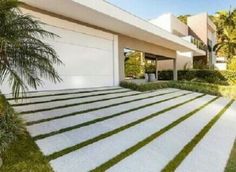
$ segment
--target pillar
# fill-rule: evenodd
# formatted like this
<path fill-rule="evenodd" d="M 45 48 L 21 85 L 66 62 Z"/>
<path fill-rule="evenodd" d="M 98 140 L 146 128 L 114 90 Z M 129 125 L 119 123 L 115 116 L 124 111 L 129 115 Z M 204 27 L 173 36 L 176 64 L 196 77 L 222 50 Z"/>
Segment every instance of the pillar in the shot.
<path fill-rule="evenodd" d="M 156 63 L 155 61 L 156 69 L 156 80 L 158 80 L 158 58 L 156 58 Z"/>
<path fill-rule="evenodd" d="M 173 59 L 173 77 L 174 81 L 177 81 L 178 79 L 177 64 L 177 59 Z"/>

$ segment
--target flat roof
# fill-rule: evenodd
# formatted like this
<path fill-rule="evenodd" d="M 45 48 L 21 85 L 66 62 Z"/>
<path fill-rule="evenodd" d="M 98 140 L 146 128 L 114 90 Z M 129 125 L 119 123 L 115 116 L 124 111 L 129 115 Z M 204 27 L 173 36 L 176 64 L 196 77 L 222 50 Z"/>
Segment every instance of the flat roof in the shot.
<path fill-rule="evenodd" d="M 134 15 L 105 1 L 101 0 L 44 0 L 22 0 L 22 2 L 34 7 L 57 14 L 90 24 L 108 30 L 144 41 L 161 46 L 166 47 L 173 50 L 184 52 L 193 51 L 195 55 L 203 55 L 206 53 L 199 49 L 194 45 L 185 40 L 166 31 L 154 25 L 149 22 Z"/>

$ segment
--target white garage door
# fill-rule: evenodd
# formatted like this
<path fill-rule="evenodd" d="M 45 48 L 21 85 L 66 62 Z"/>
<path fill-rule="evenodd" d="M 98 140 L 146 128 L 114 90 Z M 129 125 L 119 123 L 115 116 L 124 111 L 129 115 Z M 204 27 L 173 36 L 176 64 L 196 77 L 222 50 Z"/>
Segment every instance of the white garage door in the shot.
<path fill-rule="evenodd" d="M 82 88 L 87 88 L 109 86 L 114 86 L 119 84 L 119 79 L 118 72 L 119 74 L 118 63 L 118 40 L 117 36 L 109 33 L 105 32 L 81 25 L 73 24 L 75 25 L 69 25 L 67 23 L 63 25 L 71 28 L 58 27 L 49 25 L 42 26 L 47 30 L 56 34 L 61 37 L 54 39 L 42 40 L 49 44 L 55 49 L 58 54 L 60 59 L 64 64 L 60 66 L 55 66 L 59 74 L 63 81 L 60 83 L 55 84 L 47 80 L 43 80 L 44 84 L 37 89 L 38 91 L 45 90 L 57 90 L 61 89 Z M 1 87 L 1 91 L 4 93 L 10 93 L 11 89 L 7 83 L 4 83 Z M 33 89 L 29 89 L 29 91 L 34 91 Z"/>
<path fill-rule="evenodd" d="M 48 90 L 54 89 L 77 88 L 97 87 L 108 86 L 112 86 L 117 85 L 117 80 L 116 76 L 117 70 L 118 61 L 116 58 L 115 49 L 116 44 L 113 35 L 108 33 L 106 35 L 102 35 L 98 32 L 101 32 L 94 29 L 92 34 L 85 33 L 71 30 L 67 29 L 60 28 L 52 26 L 45 26 L 45 29 L 54 33 L 61 37 L 54 40 L 48 40 L 47 42 L 55 49 L 58 54 L 64 65 L 57 67 L 57 70 L 63 80 L 63 82 L 55 85 L 45 80 L 45 86 L 39 89 Z M 96 35 L 96 30 L 98 33 Z"/>

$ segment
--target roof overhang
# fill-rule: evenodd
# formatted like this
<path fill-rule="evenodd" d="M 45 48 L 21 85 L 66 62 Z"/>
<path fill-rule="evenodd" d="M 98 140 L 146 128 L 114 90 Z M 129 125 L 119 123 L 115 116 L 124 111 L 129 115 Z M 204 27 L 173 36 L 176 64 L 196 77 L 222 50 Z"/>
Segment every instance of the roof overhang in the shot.
<path fill-rule="evenodd" d="M 121 34 L 161 46 L 166 47 L 170 49 L 178 51 L 183 52 L 191 51 L 199 55 L 205 55 L 196 46 L 183 39 L 172 34 L 150 23 L 149 22 L 131 14 L 109 3 L 102 0 L 21 0 L 25 3 L 31 6 L 47 11 L 77 20 L 86 23 L 103 28 L 110 31 Z"/>

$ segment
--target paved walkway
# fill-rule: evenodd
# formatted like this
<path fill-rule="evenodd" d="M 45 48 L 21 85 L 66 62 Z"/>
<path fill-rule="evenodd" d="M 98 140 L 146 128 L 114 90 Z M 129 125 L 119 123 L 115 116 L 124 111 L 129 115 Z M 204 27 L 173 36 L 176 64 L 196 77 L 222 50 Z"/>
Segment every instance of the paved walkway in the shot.
<path fill-rule="evenodd" d="M 20 114 L 27 124 L 27 129 L 44 155 L 49 159 L 52 167 L 56 172 L 98 171 L 147 172 L 175 170 L 181 172 L 195 171 L 220 172 L 224 170 L 236 137 L 236 102 L 229 99 L 182 90 L 174 89 L 163 89 L 151 92 L 138 92 L 118 87 L 105 87 L 103 88 L 63 90 L 59 91 L 29 93 L 29 98 L 16 102 L 10 99 L 9 101 Z"/>

